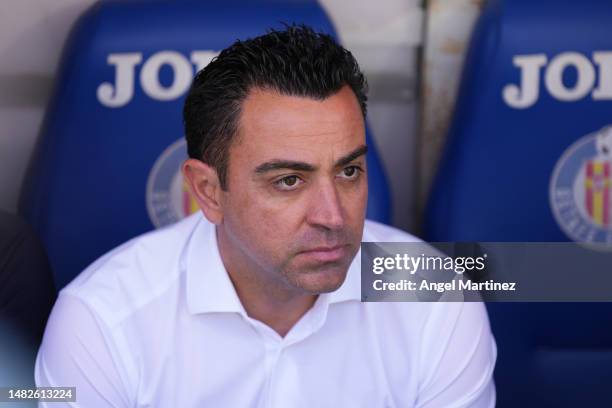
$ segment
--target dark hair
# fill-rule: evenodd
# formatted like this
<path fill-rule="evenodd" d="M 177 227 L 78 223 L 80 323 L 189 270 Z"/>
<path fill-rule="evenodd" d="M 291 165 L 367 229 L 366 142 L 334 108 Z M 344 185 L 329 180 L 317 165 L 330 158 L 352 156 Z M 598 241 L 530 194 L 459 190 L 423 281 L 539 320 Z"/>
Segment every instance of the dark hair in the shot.
<path fill-rule="evenodd" d="M 329 97 L 346 85 L 350 86 L 358 100 L 365 119 L 367 83 L 353 55 L 334 41 L 331 36 L 315 32 L 307 26 L 290 25 L 281 31 L 273 30 L 264 35 L 244 41 L 237 41 L 224 50 L 196 75 L 186 98 L 183 113 L 188 152 L 189 157 L 201 160 L 215 168 L 219 176 L 221 188 L 227 189 L 227 170 L 229 162 L 229 147 L 237 131 L 242 102 L 253 88 L 272 90 L 284 95 L 308 97 L 319 100 Z"/>

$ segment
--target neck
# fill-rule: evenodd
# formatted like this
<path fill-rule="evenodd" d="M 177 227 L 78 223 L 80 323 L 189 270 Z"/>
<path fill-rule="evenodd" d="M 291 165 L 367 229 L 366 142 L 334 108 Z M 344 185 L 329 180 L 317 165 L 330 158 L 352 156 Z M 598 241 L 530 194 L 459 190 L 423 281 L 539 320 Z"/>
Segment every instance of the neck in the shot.
<path fill-rule="evenodd" d="M 306 293 L 288 285 L 280 274 L 270 271 L 263 270 L 245 256 L 244 252 L 234 246 L 221 228 L 217 228 L 217 240 L 221 258 L 239 298 L 249 317 L 262 322 L 284 337 L 297 322 L 312 306 L 316 300 L 317 295 Z"/>

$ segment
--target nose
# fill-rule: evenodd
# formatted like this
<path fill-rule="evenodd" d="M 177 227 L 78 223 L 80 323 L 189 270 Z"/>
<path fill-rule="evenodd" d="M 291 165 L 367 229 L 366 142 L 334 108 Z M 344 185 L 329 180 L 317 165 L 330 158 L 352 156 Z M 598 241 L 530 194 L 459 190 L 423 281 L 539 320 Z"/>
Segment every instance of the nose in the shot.
<path fill-rule="evenodd" d="M 345 224 L 345 214 L 339 192 L 333 181 L 329 181 L 321 184 L 310 198 L 310 203 L 308 215 L 308 222 L 312 225 L 322 227 L 328 230 L 336 230 L 342 228 Z"/>

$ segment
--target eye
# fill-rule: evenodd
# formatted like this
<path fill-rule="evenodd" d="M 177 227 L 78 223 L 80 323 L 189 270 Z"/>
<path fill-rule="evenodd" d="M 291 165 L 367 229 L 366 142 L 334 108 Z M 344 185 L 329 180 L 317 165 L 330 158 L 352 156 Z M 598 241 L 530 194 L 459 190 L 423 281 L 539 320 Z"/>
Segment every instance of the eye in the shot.
<path fill-rule="evenodd" d="M 340 174 L 341 177 L 349 180 L 353 180 L 357 179 L 362 171 L 361 167 L 355 166 L 348 166 L 343 169 Z"/>
<path fill-rule="evenodd" d="M 294 175 L 289 175 L 291 176 L 286 176 L 274 182 L 275 186 L 279 189 L 281 190 L 288 191 L 296 189 L 303 181 L 298 176 Z"/>

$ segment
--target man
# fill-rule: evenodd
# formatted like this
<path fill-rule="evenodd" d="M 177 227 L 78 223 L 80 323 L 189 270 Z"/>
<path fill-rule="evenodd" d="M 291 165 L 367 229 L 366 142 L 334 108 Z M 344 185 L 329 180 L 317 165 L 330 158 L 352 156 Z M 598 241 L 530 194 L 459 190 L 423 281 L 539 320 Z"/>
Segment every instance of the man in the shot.
<path fill-rule="evenodd" d="M 495 394 L 491 377 L 496 353 L 483 304 L 360 303 L 359 241 L 414 241 L 406 233 L 364 220 L 367 195 L 367 177 L 364 121 L 366 110 L 365 81 L 352 55 L 327 36 L 294 26 L 250 40 L 236 42 L 197 75 L 185 103 L 184 118 L 190 159 L 183 164 L 183 174 L 202 212 L 170 227 L 138 237 L 98 260 L 62 291 L 49 322 L 36 364 L 37 385 L 76 386 L 77 406 L 90 407 L 373 407 L 384 406 L 407 407 L 493 407 Z"/>

